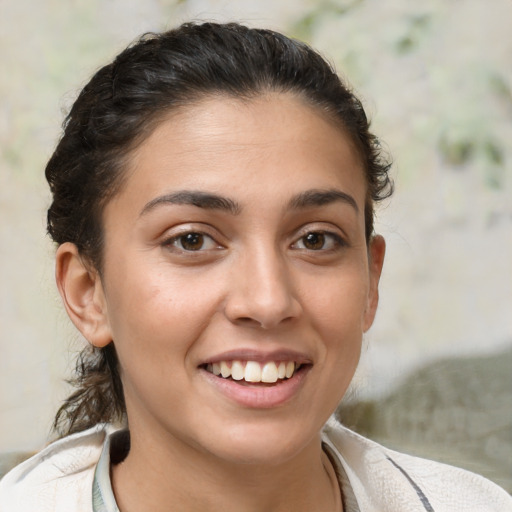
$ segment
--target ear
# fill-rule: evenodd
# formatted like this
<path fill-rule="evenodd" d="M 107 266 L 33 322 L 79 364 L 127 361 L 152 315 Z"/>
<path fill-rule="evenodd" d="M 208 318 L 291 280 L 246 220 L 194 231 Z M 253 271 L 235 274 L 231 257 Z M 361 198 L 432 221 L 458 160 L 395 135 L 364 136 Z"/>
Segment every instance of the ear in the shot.
<path fill-rule="evenodd" d="M 384 261 L 386 245 L 383 237 L 379 235 L 376 235 L 371 239 L 368 251 L 369 265 L 369 276 L 370 278 L 367 305 L 364 316 L 364 333 L 370 328 L 373 323 L 375 316 L 379 300 L 379 292 L 378 288 Z"/>
<path fill-rule="evenodd" d="M 86 339 L 93 345 L 100 348 L 110 344 L 112 337 L 107 312 L 106 302 L 102 283 L 98 272 L 87 265 L 79 254 L 77 247 L 73 244 L 68 242 L 63 244 L 57 249 L 55 274 L 58 288 L 68 315 L 74 324 Z"/>

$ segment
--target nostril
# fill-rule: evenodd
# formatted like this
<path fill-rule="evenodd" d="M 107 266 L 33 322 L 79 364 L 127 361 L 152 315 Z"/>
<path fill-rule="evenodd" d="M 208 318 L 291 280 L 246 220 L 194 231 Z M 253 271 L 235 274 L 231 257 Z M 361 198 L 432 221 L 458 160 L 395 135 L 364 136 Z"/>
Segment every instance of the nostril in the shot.
<path fill-rule="evenodd" d="M 275 322 L 271 319 L 266 320 L 261 318 L 261 320 L 249 317 L 240 317 L 235 319 L 234 323 L 242 326 L 253 327 L 257 327 L 263 329 L 270 329 L 284 324 L 288 324 L 294 320 L 294 316 L 289 316 Z"/>
<path fill-rule="evenodd" d="M 260 322 L 250 317 L 241 317 L 236 319 L 236 322 L 240 324 L 260 326 L 261 324 Z"/>

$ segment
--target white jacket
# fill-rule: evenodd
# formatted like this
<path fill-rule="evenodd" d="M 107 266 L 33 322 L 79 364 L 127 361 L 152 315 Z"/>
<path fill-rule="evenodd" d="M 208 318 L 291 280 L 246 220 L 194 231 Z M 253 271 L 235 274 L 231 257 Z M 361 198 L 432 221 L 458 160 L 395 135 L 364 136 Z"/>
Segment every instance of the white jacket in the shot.
<path fill-rule="evenodd" d="M 345 428 L 331 420 L 324 429 L 324 439 L 345 469 L 361 512 L 512 512 L 512 497 L 498 486 L 478 475 L 453 467 L 399 453 L 385 448 Z M 92 488 L 95 468 L 100 456 L 106 437 L 115 430 L 109 425 L 99 425 L 93 428 L 57 441 L 7 474 L 0 483 L 0 512 L 92 512 Z"/>

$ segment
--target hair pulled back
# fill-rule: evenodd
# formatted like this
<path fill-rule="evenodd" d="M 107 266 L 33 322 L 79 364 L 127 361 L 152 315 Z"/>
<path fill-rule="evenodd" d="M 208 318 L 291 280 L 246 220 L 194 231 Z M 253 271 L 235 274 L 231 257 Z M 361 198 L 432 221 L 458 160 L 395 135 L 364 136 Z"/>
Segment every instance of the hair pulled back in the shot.
<path fill-rule="evenodd" d="M 270 30 L 252 29 L 238 24 L 188 23 L 176 29 L 158 34 L 146 34 L 119 54 L 113 62 L 99 69 L 78 96 L 63 124 L 63 134 L 46 167 L 46 175 L 53 197 L 47 218 L 48 233 L 57 244 L 71 242 L 76 245 L 81 256 L 101 274 L 103 241 L 102 212 L 105 205 L 122 185 L 124 168 L 132 151 L 149 136 L 156 126 L 169 112 L 215 94 L 247 99 L 269 92 L 287 92 L 295 94 L 338 123 L 350 137 L 361 159 L 367 183 L 367 195 L 365 207 L 366 239 L 370 239 L 373 232 L 374 203 L 392 194 L 392 183 L 388 174 L 390 163 L 382 156 L 377 138 L 369 131 L 370 125 L 361 103 L 323 58 L 307 45 Z M 125 414 L 125 404 L 115 348 L 113 342 L 101 350 L 90 346 L 80 354 L 74 383 L 77 388 L 58 411 L 54 425 L 61 435 L 79 431 L 101 422 L 120 422 Z"/>

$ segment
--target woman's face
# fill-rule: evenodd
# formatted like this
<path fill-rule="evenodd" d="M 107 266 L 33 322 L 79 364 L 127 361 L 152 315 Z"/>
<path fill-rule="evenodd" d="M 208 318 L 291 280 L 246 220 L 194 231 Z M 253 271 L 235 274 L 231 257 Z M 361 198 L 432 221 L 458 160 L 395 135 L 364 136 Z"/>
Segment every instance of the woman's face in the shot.
<path fill-rule="evenodd" d="M 105 243 L 102 288 L 105 321 L 119 357 L 132 436 L 157 439 L 229 461 L 245 462 L 282 461 L 291 457 L 318 440 L 317 434 L 344 394 L 358 364 L 363 332 L 371 326 L 377 301 L 377 284 L 384 251 L 383 241 L 378 237 L 368 250 L 365 238 L 364 204 L 366 188 L 361 164 L 346 135 L 312 108 L 291 95 L 273 94 L 246 102 L 220 97 L 204 100 L 168 117 L 133 154 L 124 185 L 104 210 Z"/>

